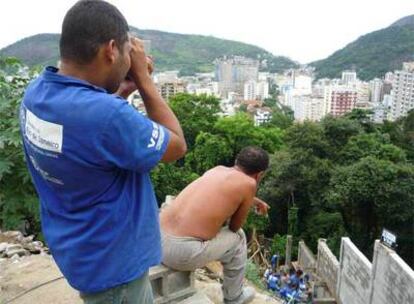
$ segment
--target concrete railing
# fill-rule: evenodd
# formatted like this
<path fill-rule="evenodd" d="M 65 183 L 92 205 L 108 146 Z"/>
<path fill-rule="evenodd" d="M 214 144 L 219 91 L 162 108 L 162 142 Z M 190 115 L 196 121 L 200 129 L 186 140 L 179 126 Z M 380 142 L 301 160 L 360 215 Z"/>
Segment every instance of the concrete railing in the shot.
<path fill-rule="evenodd" d="M 372 266 L 370 262 L 357 248 L 348 237 L 344 237 L 341 242 L 340 261 L 340 269 L 338 274 L 337 293 L 338 300 L 343 303 L 367 304 L 369 300 L 371 288 L 371 280 Z"/>
<path fill-rule="evenodd" d="M 325 239 L 318 239 L 318 250 L 316 268 L 316 274 L 323 279 L 332 295 L 336 295 L 336 289 L 339 266 L 339 263 L 336 257 L 331 251 L 327 245 Z"/>
<path fill-rule="evenodd" d="M 318 240 L 318 252 L 316 266 L 316 273 L 322 284 L 326 284 L 327 288 L 338 303 L 347 304 L 410 304 L 414 303 L 414 272 L 394 251 L 383 245 L 377 240 L 375 244 L 372 264 L 348 238 L 344 237 L 341 242 L 340 258 L 339 262 L 328 247 L 324 239 Z M 310 264 L 308 258 L 305 254 L 309 250 L 302 241 L 299 245 L 299 264 L 303 267 Z"/>
<path fill-rule="evenodd" d="M 301 266 L 304 272 L 309 273 L 314 273 L 316 269 L 316 260 L 313 254 L 309 248 L 306 245 L 304 241 L 300 241 L 299 243 L 298 250 L 298 262 Z"/>
<path fill-rule="evenodd" d="M 371 286 L 372 286 L 369 304 L 409 304 L 414 303 L 414 272 L 395 252 L 376 241 L 374 248 L 374 253 L 371 278 L 372 280 Z"/>

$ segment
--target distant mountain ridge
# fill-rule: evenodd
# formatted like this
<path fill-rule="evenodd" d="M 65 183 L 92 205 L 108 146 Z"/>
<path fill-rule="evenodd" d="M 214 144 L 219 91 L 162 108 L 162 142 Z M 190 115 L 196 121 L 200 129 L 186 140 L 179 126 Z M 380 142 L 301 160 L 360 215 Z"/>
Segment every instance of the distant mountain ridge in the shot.
<path fill-rule="evenodd" d="M 414 14 L 400 19 L 392 24 L 388 27 L 362 36 L 325 59 L 309 63 L 314 66 L 317 78 L 335 78 L 340 77 L 343 70 L 352 69 L 356 70 L 359 78 L 363 80 L 369 80 L 378 77 L 383 77 L 386 72 L 401 69 L 403 61 L 414 61 Z"/>
<path fill-rule="evenodd" d="M 410 15 L 402 18 L 390 25 L 391 27 L 394 26 L 413 26 L 414 28 L 414 15 Z"/>
<path fill-rule="evenodd" d="M 153 55 L 158 70 L 166 70 L 175 69 L 180 70 L 182 74 L 188 75 L 197 72 L 208 72 L 214 70 L 213 61 L 217 58 L 224 56 L 238 55 L 266 60 L 269 71 L 276 72 L 281 71 L 285 69 L 297 67 L 298 63 L 286 57 L 280 56 L 275 56 L 269 52 L 259 47 L 244 43 L 207 36 L 197 35 L 191 35 L 172 33 L 153 30 L 140 30 L 131 26 L 132 31 L 136 32 L 139 38 L 151 41 L 151 55 Z M 39 65 L 43 66 L 48 65 L 55 65 L 59 57 L 59 40 L 60 34 L 38 34 L 18 41 L 0 50 L 0 55 L 17 57 L 30 66 Z"/>

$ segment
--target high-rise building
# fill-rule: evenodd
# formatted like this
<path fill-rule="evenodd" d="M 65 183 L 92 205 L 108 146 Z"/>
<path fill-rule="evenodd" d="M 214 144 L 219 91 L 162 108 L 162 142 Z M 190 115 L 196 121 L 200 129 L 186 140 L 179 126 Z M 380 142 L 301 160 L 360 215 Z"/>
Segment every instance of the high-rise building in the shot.
<path fill-rule="evenodd" d="M 370 102 L 370 87 L 369 83 L 364 82 L 360 81 L 357 81 L 354 86 L 357 92 L 357 98 L 355 106 L 355 108 L 364 109 L 368 109 L 372 108 L 372 104 Z"/>
<path fill-rule="evenodd" d="M 370 101 L 374 103 L 378 103 L 382 101 L 383 97 L 383 81 L 380 79 L 376 78 L 370 81 Z"/>
<path fill-rule="evenodd" d="M 239 94 L 243 95 L 244 91 L 244 84 L 249 81 L 258 81 L 259 65 L 259 61 L 253 59 L 247 58 L 240 56 L 234 56 L 234 57 L 227 59 L 228 58 L 218 59 L 215 61 L 216 67 L 216 79 L 219 84 L 219 91 L 222 97 L 227 97 L 228 93 L 233 91 Z"/>
<path fill-rule="evenodd" d="M 295 99 L 295 110 L 294 112 L 295 120 L 300 121 L 310 120 L 311 121 L 319 121 L 323 116 L 323 105 L 324 99 L 319 97 L 305 96 L 296 96 Z"/>
<path fill-rule="evenodd" d="M 244 84 L 244 92 L 243 99 L 246 100 L 252 100 L 256 99 L 257 93 L 256 94 L 256 89 L 257 85 L 255 81 L 249 81 Z"/>
<path fill-rule="evenodd" d="M 341 79 L 343 84 L 345 85 L 349 85 L 355 83 L 357 80 L 357 75 L 355 71 L 343 71 L 342 74 L 342 79 Z"/>
<path fill-rule="evenodd" d="M 293 80 L 293 86 L 295 91 L 294 95 L 308 95 L 312 93 L 312 79 L 311 77 L 307 75 L 303 75 L 294 73 Z"/>
<path fill-rule="evenodd" d="M 357 101 L 357 96 L 358 94 L 356 89 L 351 88 L 344 86 L 337 86 L 333 87 L 326 87 L 324 99 L 323 111 L 324 115 L 329 114 L 333 115 L 335 117 L 342 116 L 342 115 L 351 111 L 354 109 Z"/>
<path fill-rule="evenodd" d="M 406 115 L 408 111 L 414 108 L 414 62 L 403 63 L 403 69 L 399 71 L 395 71 L 392 86 L 391 97 L 392 95 L 392 103 L 391 107 L 390 116 L 391 120 L 395 120 L 401 117 Z"/>

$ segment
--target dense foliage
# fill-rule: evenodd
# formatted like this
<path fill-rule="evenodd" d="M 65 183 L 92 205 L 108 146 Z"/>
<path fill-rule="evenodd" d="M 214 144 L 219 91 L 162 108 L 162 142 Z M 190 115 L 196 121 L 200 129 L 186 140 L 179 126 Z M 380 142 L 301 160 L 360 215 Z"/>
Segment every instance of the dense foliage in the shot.
<path fill-rule="evenodd" d="M 328 238 L 328 243 L 335 253 L 339 253 L 340 238 L 347 234 L 367 256 L 371 257 L 374 240 L 379 238 L 382 228 L 386 228 L 397 233 L 399 240 L 399 253 L 408 264 L 414 265 L 414 241 L 413 237 L 414 213 L 414 170 L 412 153 L 414 133 L 414 111 L 406 118 L 396 122 L 383 125 L 375 125 L 359 112 L 340 118 L 327 117 L 320 123 L 307 122 L 294 125 L 287 129 L 284 138 L 284 148 L 273 155 L 271 169 L 260 190 L 261 197 L 271 203 L 271 222 L 267 232 L 270 236 L 276 233 L 282 234 L 291 233 L 298 239 L 303 238 L 315 251 L 318 237 Z"/>
<path fill-rule="evenodd" d="M 341 236 L 348 235 L 365 254 L 370 257 L 374 240 L 378 238 L 383 227 L 397 233 L 399 243 L 398 252 L 410 265 L 414 266 L 414 110 L 401 120 L 377 125 L 370 121 L 366 112 L 358 110 L 340 118 L 327 117 L 320 122 L 293 123 L 291 113 L 279 106 L 275 100 L 268 101 L 275 111 L 274 119 L 265 126 L 255 126 L 247 113 L 239 113 L 232 117 L 221 117 L 218 99 L 204 95 L 179 94 L 170 100 L 171 107 L 181 121 L 190 148 L 184 159 L 172 164 L 161 164 L 151 173 L 158 201 L 162 202 L 166 195 L 174 195 L 207 170 L 217 165 L 231 166 L 238 151 L 246 145 L 260 145 L 271 154 L 271 165 L 260 187 L 259 196 L 271 205 L 269 219 L 250 215 L 245 228 L 264 232 L 272 240 L 271 249 L 282 253 L 286 234 L 292 234 L 295 240 L 304 239 L 315 251 L 318 238 L 326 238 L 333 251 L 338 254 Z M 0 60 L 0 229 L 20 228 L 24 224 L 31 234 L 40 231 L 37 199 L 24 163 L 18 123 L 19 104 L 25 87 L 32 75 L 14 60 Z"/>
<path fill-rule="evenodd" d="M 401 69 L 403 62 L 414 60 L 414 21 L 403 23 L 400 27 L 398 24 L 384 29 L 367 34 L 354 41 L 325 59 L 311 63 L 316 69 L 317 78 L 340 78 L 343 70 L 351 69 L 355 69 L 360 79 L 365 80 L 369 80 L 376 77 L 381 78 L 387 72 Z"/>
<path fill-rule="evenodd" d="M 25 89 L 32 75 L 15 60 L 11 59 L 0 59 L 0 228 L 6 229 L 19 228 L 25 229 L 29 232 L 39 232 L 40 230 L 38 206 L 37 201 L 37 197 L 31 182 L 24 160 L 18 120 L 19 105 Z"/>

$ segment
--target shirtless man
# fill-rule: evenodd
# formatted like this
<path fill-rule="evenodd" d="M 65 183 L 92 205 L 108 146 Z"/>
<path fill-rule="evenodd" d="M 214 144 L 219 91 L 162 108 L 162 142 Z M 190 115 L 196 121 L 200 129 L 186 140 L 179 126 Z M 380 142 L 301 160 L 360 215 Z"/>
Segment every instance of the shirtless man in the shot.
<path fill-rule="evenodd" d="M 211 261 L 219 260 L 223 266 L 223 294 L 225 303 L 249 303 L 254 297 L 254 289 L 247 287 L 243 289 L 243 283 L 247 254 L 246 239 L 242 228 L 251 207 L 256 206 L 260 214 L 266 214 L 269 207 L 266 203 L 255 197 L 258 184 L 268 166 L 269 161 L 267 153 L 259 147 L 247 147 L 240 152 L 233 167 L 218 166 L 208 171 L 202 176 L 186 187 L 171 204 L 162 210 L 160 217 L 163 253 L 163 264 L 178 270 L 192 270 L 204 266 Z M 229 218 L 229 225 L 224 225 Z"/>

